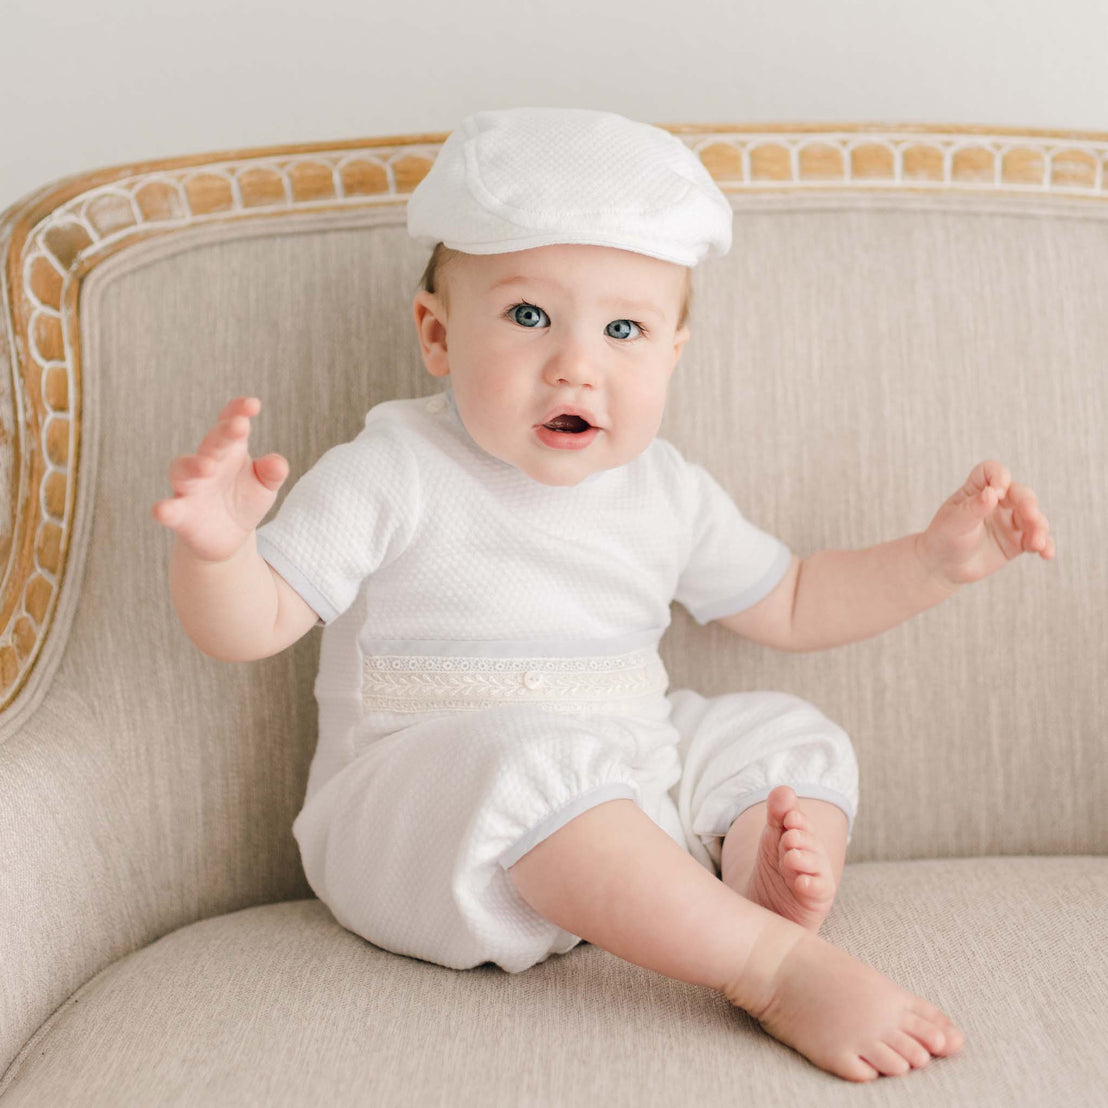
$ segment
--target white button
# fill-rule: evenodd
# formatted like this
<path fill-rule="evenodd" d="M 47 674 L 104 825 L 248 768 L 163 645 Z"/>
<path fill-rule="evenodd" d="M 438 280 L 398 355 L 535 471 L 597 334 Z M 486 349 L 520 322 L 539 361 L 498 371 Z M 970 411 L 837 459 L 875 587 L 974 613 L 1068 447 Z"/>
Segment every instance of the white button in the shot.
<path fill-rule="evenodd" d="M 444 411 L 448 405 L 445 396 L 438 395 L 429 399 L 425 406 L 427 411 L 431 413 L 438 413 Z"/>
<path fill-rule="evenodd" d="M 535 689 L 540 687 L 544 682 L 544 678 L 542 674 L 536 671 L 527 671 L 523 676 L 523 683 L 529 689 Z"/>

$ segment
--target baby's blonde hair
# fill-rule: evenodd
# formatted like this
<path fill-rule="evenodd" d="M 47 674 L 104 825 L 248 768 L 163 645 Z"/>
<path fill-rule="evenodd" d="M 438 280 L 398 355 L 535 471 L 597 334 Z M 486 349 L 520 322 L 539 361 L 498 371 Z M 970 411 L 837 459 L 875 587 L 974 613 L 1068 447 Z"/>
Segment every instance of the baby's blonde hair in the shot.
<path fill-rule="evenodd" d="M 444 271 L 454 259 L 462 256 L 460 252 L 447 247 L 440 241 L 434 248 L 420 281 L 422 289 L 432 294 L 439 294 L 445 309 L 449 313 L 448 283 L 443 277 Z M 691 267 L 685 267 L 685 280 L 682 304 L 676 330 L 683 328 L 689 318 L 692 296 Z"/>

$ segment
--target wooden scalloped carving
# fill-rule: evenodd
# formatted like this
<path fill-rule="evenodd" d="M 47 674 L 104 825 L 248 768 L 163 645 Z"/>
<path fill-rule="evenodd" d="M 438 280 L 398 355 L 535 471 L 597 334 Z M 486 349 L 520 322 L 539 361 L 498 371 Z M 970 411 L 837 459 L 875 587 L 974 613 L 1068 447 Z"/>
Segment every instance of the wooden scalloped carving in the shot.
<path fill-rule="evenodd" d="M 117 167 L 66 180 L 32 194 L 0 215 L 3 305 L 0 317 L 0 488 L 8 497 L 0 509 L 0 555 L 5 567 L 0 603 L 0 712 L 9 706 L 26 684 L 51 627 L 68 561 L 81 442 L 81 351 L 77 309 L 81 280 L 102 260 L 138 241 L 211 222 L 401 204 L 429 169 L 446 133 L 226 152 Z M 666 126 L 695 151 L 725 192 L 932 190 L 981 190 L 1104 198 L 1108 134 L 994 128 L 864 125 Z"/>

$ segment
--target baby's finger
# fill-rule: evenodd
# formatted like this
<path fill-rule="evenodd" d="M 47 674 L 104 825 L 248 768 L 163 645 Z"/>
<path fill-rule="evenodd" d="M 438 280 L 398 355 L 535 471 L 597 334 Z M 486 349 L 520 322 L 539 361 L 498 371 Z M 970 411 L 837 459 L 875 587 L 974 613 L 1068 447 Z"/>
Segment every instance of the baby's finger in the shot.
<path fill-rule="evenodd" d="M 1024 534 L 1024 550 L 1031 552 L 1044 551 L 1049 538 L 1049 524 L 1043 517 Z"/>
<path fill-rule="evenodd" d="M 212 476 L 216 468 L 216 463 L 213 458 L 196 455 L 186 455 L 177 457 L 171 462 L 169 470 L 169 478 L 171 486 L 175 492 L 182 493 L 186 492 L 199 480 L 203 480 Z"/>
<path fill-rule="evenodd" d="M 245 415 L 251 417 L 255 415 L 260 411 L 261 403 L 260 399 L 255 397 L 236 397 L 227 403 L 219 414 L 218 419 L 222 421 L 228 420 L 237 415 Z"/>
<path fill-rule="evenodd" d="M 1011 522 L 1014 529 L 1023 532 L 1031 531 L 1042 517 L 1036 508 L 1020 504 L 1011 509 Z"/>
<path fill-rule="evenodd" d="M 248 439 L 250 431 L 250 419 L 242 415 L 235 415 L 228 419 L 219 421 L 208 433 L 196 453 L 221 460 L 231 448 Z"/>
<path fill-rule="evenodd" d="M 176 529 L 184 519 L 186 511 L 179 497 L 157 501 L 153 506 L 152 514 L 156 522 L 172 529 Z"/>
<path fill-rule="evenodd" d="M 1018 482 L 1012 482 L 1006 494 L 1002 499 L 1005 507 L 1008 507 L 1026 517 L 1037 509 L 1037 497 L 1033 490 L 1028 486 Z"/>
<path fill-rule="evenodd" d="M 969 498 L 981 497 L 983 490 L 992 489 L 993 503 L 1003 498 L 1008 493 L 1011 481 L 1009 470 L 996 459 L 988 459 L 975 466 L 968 478 L 963 490 Z"/>
<path fill-rule="evenodd" d="M 254 461 L 254 467 L 255 475 L 261 483 L 271 490 L 279 488 L 289 473 L 289 465 L 287 461 L 281 454 L 271 453 Z"/>
<path fill-rule="evenodd" d="M 1041 538 L 1045 539 L 1050 525 L 1038 506 L 1034 493 L 1022 485 L 1010 495 L 1009 501 L 1015 505 L 1011 510 L 1011 526 L 1021 534 L 1021 539 L 1025 541 Z"/>
<path fill-rule="evenodd" d="M 1003 464 L 991 458 L 984 463 L 986 483 L 996 491 L 998 500 L 1002 499 L 1009 493 L 1011 486 L 1011 476 L 1009 470 Z"/>

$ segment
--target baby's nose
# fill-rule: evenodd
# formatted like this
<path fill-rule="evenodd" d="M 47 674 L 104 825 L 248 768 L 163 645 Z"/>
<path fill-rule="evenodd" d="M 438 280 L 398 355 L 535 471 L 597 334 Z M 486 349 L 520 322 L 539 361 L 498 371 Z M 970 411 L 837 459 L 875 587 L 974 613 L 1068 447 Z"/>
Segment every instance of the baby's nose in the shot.
<path fill-rule="evenodd" d="M 596 358 L 585 347 L 583 343 L 567 341 L 557 351 L 552 354 L 547 367 L 549 376 L 554 383 L 578 386 L 596 384 L 598 375 Z"/>

